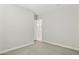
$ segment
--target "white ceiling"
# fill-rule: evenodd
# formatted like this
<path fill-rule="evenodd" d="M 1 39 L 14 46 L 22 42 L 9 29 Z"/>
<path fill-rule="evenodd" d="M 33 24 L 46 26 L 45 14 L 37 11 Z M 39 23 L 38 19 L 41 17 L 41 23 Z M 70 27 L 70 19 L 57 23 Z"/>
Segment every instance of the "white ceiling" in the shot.
<path fill-rule="evenodd" d="M 39 15 L 44 15 L 50 13 L 52 12 L 50 11 L 52 11 L 56 8 L 60 6 L 61 5 L 51 4 L 22 4 L 19 6 L 25 7 L 23 8 L 28 8 L 32 11 Z"/>

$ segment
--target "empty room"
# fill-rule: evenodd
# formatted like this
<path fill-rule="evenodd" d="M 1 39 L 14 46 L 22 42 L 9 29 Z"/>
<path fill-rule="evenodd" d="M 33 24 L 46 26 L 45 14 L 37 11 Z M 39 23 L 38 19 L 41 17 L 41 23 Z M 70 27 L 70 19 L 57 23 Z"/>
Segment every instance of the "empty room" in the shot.
<path fill-rule="evenodd" d="M 0 55 L 79 55 L 79 4 L 0 4 Z"/>

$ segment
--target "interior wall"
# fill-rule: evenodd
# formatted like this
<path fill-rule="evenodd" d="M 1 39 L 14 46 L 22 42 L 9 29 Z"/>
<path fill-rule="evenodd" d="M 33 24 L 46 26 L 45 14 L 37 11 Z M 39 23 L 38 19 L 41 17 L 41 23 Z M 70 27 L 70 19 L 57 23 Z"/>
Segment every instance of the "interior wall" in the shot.
<path fill-rule="evenodd" d="M 77 18 L 77 45 L 79 45 L 79 5 L 78 5 L 74 8 L 77 9 L 77 16 L 76 14 Z"/>
<path fill-rule="evenodd" d="M 34 37 L 34 17 L 32 12 L 26 9 L 19 7 L 15 5 L 0 5 L 0 51 L 7 50 L 8 49 L 17 47 L 21 45 L 25 45 L 28 44 L 33 43 Z"/>
<path fill-rule="evenodd" d="M 77 37 L 79 37 L 77 32 L 79 32 L 78 28 L 79 26 L 78 27 L 79 23 L 78 22 L 79 18 L 78 15 L 79 17 L 78 8 L 76 5 L 65 5 L 61 6 L 61 5 L 57 7 L 52 11 L 49 12 L 51 13 L 44 15 L 46 16 L 41 17 L 43 18 L 43 37 L 44 41 L 52 42 L 53 44 L 53 42 L 56 43 L 63 45 L 68 46 L 79 49 L 79 38 Z"/>

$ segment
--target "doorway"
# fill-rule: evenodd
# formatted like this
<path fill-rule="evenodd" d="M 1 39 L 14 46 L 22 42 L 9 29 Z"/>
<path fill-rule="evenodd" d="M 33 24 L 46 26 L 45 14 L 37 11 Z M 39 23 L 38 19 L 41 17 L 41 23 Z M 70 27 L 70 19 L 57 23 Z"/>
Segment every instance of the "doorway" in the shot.
<path fill-rule="evenodd" d="M 42 41 L 42 19 L 37 19 L 39 20 L 35 20 L 35 40 Z"/>

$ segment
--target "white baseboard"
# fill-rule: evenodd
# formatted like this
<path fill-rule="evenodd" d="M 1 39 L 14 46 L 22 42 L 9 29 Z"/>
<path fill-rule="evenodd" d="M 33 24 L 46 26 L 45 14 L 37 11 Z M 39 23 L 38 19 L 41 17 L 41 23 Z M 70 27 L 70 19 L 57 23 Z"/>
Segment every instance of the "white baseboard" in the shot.
<path fill-rule="evenodd" d="M 57 43 L 51 42 L 44 40 L 42 41 L 44 42 L 55 45 L 60 46 L 65 48 L 72 49 L 78 51 L 79 51 L 79 48 L 76 48 L 69 46 Z"/>
<path fill-rule="evenodd" d="M 12 48 L 1 51 L 0 50 L 0 54 L 6 53 L 10 51 L 11 51 L 24 47 L 34 44 L 35 43 L 28 43 L 30 44 L 21 45 L 17 47 Z"/>

